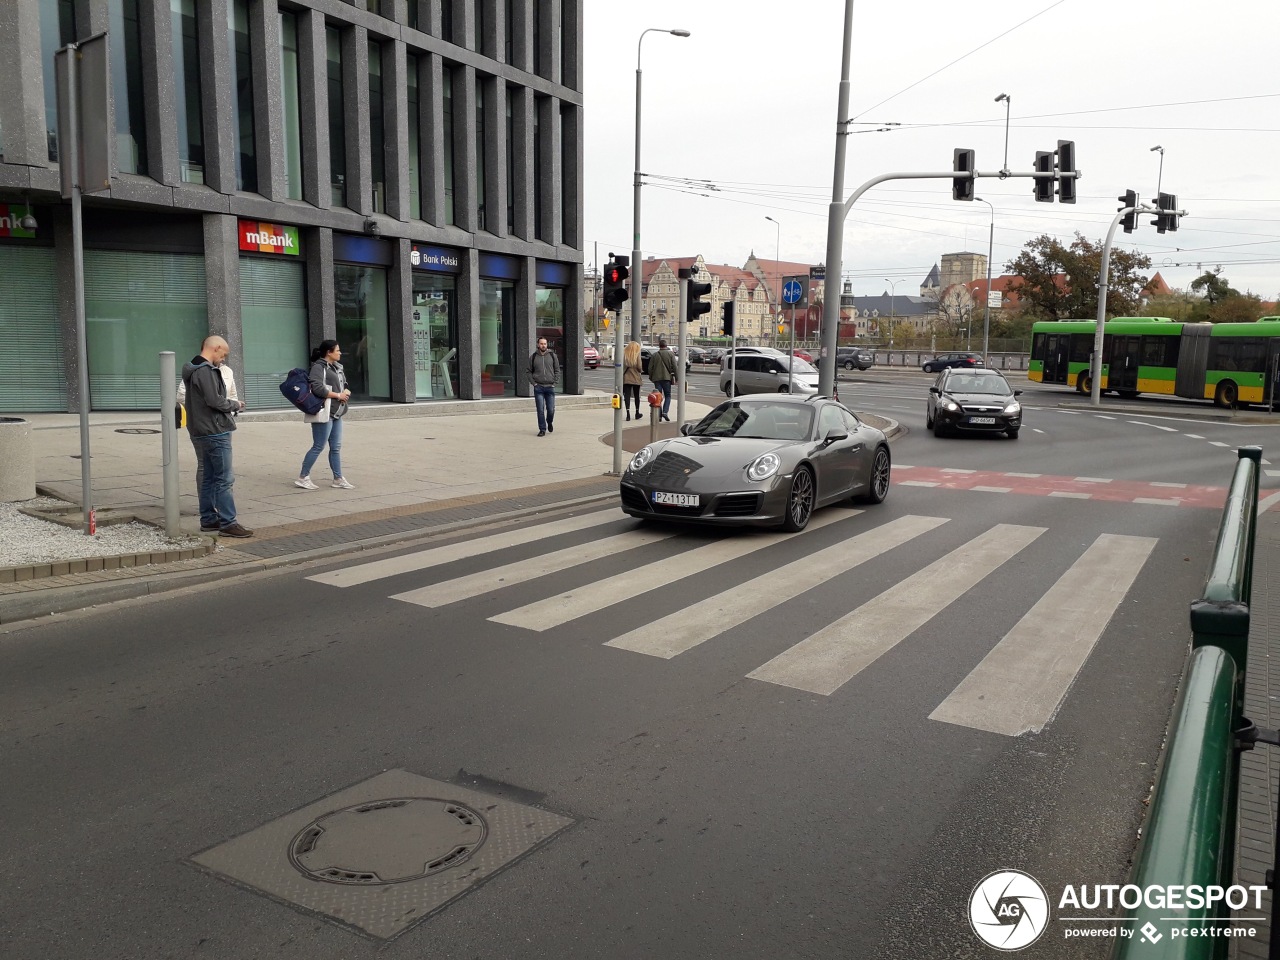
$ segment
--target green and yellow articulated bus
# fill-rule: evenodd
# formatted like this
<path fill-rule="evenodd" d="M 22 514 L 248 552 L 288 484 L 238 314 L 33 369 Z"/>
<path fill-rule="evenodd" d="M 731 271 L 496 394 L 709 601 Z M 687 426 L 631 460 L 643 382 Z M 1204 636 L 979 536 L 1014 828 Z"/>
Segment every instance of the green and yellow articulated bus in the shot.
<path fill-rule="evenodd" d="M 1100 391 L 1111 391 L 1128 400 L 1143 393 L 1213 400 L 1218 406 L 1231 407 L 1249 403 L 1270 404 L 1280 369 L 1280 317 L 1272 316 L 1250 323 L 1183 323 L 1164 318 L 1116 318 L 1105 322 Z M 1034 324 L 1028 378 L 1034 382 L 1066 384 L 1081 393 L 1090 393 L 1090 364 L 1097 321 L 1042 321 Z"/>

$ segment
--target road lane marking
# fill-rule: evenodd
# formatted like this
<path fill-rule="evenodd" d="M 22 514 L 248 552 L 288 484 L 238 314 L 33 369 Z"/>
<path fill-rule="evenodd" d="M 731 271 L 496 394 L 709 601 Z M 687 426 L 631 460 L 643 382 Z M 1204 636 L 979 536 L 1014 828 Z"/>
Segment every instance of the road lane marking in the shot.
<path fill-rule="evenodd" d="M 670 659 L 744 622 L 849 570 L 946 523 L 946 518 L 908 515 L 891 521 L 771 571 L 608 641 L 605 646 Z"/>
<path fill-rule="evenodd" d="M 1138 497 L 1133 500 L 1134 503 L 1153 505 L 1158 505 L 1181 506 L 1181 501 L 1177 499 L 1152 498 L 1142 497 Z"/>
<path fill-rule="evenodd" d="M 1093 415 L 1099 419 L 1114 420 L 1117 418 L 1110 416 L 1098 414 Z"/>
<path fill-rule="evenodd" d="M 1012 477 L 1033 479 L 1042 477 L 1044 475 L 1037 473 L 1005 472 L 1002 476 Z"/>
<path fill-rule="evenodd" d="M 1156 487 L 1161 487 L 1185 489 L 1188 485 L 1186 483 L 1170 482 L 1151 481 L 1149 485 Z"/>
<path fill-rule="evenodd" d="M 1093 477 L 1077 476 L 1077 477 L 1070 478 L 1076 482 L 1095 483 L 1110 483 L 1113 481 L 1108 478 L 1099 478 Z"/>
<path fill-rule="evenodd" d="M 1091 499 L 1092 495 L 1088 493 L 1064 491 L 1050 491 L 1047 495 L 1051 497 L 1057 497 L 1079 499 Z"/>
<path fill-rule="evenodd" d="M 546 554 L 393 595 L 392 599 L 427 607 L 438 607 L 550 575 L 565 569 L 611 556 L 634 548 L 668 539 L 677 535 L 676 531 L 639 530 L 592 541 Z"/>
<path fill-rule="evenodd" d="M 413 572 L 489 552 L 499 551 L 514 546 L 626 519 L 626 515 L 619 510 L 612 509 L 547 523 L 530 525 L 480 538 L 464 540 L 404 555 L 338 569 L 306 577 L 312 581 L 339 587 L 349 587 L 409 572 Z"/>
<path fill-rule="evenodd" d="M 904 481 L 899 481 L 897 485 L 902 486 L 935 487 L 939 486 L 939 482 L 927 481 L 902 480 Z"/>
<path fill-rule="evenodd" d="M 1012 488 L 1006 487 L 990 486 L 976 485 L 969 489 L 976 491 L 995 493 L 1010 493 Z"/>
<path fill-rule="evenodd" d="M 1218 447 L 1225 448 L 1231 445 L 1220 441 L 1210 441 L 1210 445 Z"/>
<path fill-rule="evenodd" d="M 1187 437 L 1193 439 L 1201 440 L 1205 439 L 1203 436 L 1191 434 L 1183 434 Z"/>
<path fill-rule="evenodd" d="M 828 510 L 816 516 L 804 532 L 792 533 L 740 534 L 732 539 L 720 540 L 616 575 L 601 581 L 492 616 L 490 620 L 540 632 L 697 574 L 722 564 L 863 512 L 859 510 Z"/>
<path fill-rule="evenodd" d="M 1136 579 L 1158 540 L 1152 538 L 1102 534 L 980 663 L 930 715 L 930 719 L 1011 736 L 1041 731 L 1054 716 L 1078 673 Z"/>
<path fill-rule="evenodd" d="M 770 660 L 747 677 L 822 695 L 830 695 L 889 650 L 941 612 L 1045 532 L 1045 528 L 1000 523 Z"/>

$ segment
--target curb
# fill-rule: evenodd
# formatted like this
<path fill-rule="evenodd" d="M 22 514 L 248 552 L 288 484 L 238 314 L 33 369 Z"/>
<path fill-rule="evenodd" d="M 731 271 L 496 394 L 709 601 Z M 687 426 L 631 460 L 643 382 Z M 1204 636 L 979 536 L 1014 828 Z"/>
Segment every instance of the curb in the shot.
<path fill-rule="evenodd" d="M 214 552 L 214 543 L 208 543 L 197 547 L 159 552 L 153 551 L 86 558 L 38 564 L 13 566 L 0 568 L 0 584 L 14 583 L 49 577 L 108 571 L 161 564 L 201 558 Z"/>

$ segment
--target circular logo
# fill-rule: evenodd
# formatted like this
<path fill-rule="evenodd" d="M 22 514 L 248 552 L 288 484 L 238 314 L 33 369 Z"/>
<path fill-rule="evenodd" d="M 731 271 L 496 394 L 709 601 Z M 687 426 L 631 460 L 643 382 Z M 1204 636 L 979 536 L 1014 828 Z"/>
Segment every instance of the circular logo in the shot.
<path fill-rule="evenodd" d="M 1047 927 L 1049 918 L 1049 902 L 1044 888 L 1029 874 L 1016 870 L 998 870 L 984 877 L 974 888 L 969 900 L 968 911 L 972 929 L 979 939 L 995 949 L 1010 952 L 1023 949 L 1038 940 Z"/>
<path fill-rule="evenodd" d="M 419 266 L 421 263 L 421 252 L 416 248 L 412 249 L 410 257 L 412 266 Z"/>

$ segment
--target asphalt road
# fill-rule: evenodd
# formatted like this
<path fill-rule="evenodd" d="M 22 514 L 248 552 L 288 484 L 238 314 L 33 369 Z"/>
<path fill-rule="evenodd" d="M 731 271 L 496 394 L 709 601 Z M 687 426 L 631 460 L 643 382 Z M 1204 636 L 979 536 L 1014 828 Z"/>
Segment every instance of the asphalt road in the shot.
<path fill-rule="evenodd" d="M 458 557 L 421 569 L 369 569 L 370 554 L 0 631 L 0 709 L 6 790 L 0 954 L 7 957 L 431 958 L 993 957 L 969 928 L 967 902 L 976 882 L 1001 867 L 1028 871 L 1050 892 L 1067 883 L 1123 883 L 1187 647 L 1187 603 L 1200 591 L 1220 509 L 1162 501 L 1228 483 L 1238 444 L 1270 441 L 1270 428 L 1060 410 L 1055 392 L 1029 388 L 1022 438 L 937 439 L 922 429 L 926 376 L 877 371 L 841 388 L 849 405 L 901 420 L 891 497 L 877 508 L 831 507 L 800 537 L 645 528 L 613 511 L 576 530 L 543 526 L 490 553 L 477 541 L 505 527 L 459 535 Z M 200 865 L 197 855 L 388 770 L 400 770 L 564 816 L 572 825 L 388 943 Z M 1015 703 L 1054 671 L 1044 664 L 984 699 L 961 695 L 987 656 L 1009 635 L 1048 649 L 1065 623 L 1085 625 L 1102 610 L 1096 641 L 1039 727 L 1017 734 L 984 728 L 972 712 L 1007 722 Z M 792 647 L 842 622 L 873 655 L 858 665 L 788 673 Z M 1067 940 L 1057 918 L 1024 957 L 1105 957 L 1110 942 Z M 646 578 L 681 569 L 694 550 L 729 542 L 741 555 L 645 591 Z M 739 590 L 712 610 L 710 636 L 671 654 L 681 630 L 718 594 Z M 789 568 L 882 535 L 889 540 L 854 565 L 843 559 Z M 1113 597 L 1070 587 L 1090 568 L 1109 569 Z M 1098 543 L 1133 546 L 1139 561 L 1106 568 Z M 568 567 L 551 561 L 574 547 L 595 558 Z M 759 611 L 735 625 L 734 610 L 748 603 Z M 380 555 L 387 560 L 420 552 L 403 546 Z M 386 574 L 341 588 L 332 581 Z"/>

